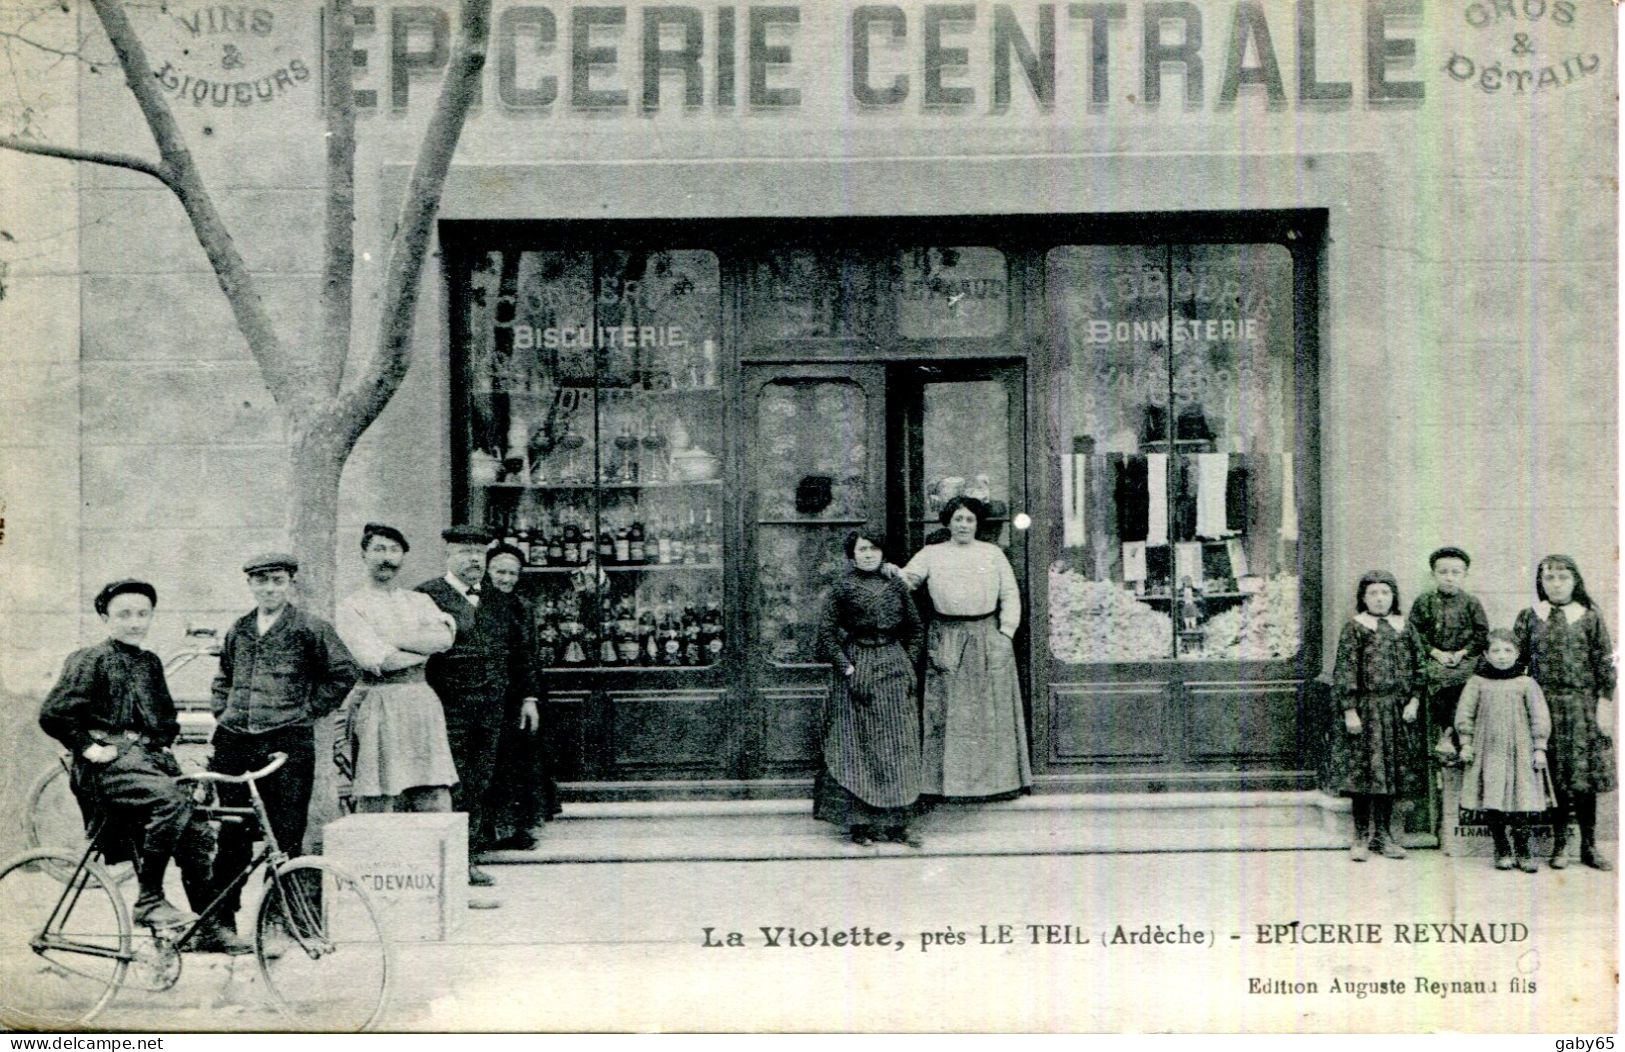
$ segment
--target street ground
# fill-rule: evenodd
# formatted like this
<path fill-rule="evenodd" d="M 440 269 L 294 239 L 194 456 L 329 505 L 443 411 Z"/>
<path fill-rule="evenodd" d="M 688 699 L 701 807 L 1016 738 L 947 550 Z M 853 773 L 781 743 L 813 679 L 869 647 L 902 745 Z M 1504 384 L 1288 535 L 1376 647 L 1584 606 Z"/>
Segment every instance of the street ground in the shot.
<path fill-rule="evenodd" d="M 659 1030 L 1407 1031 L 1612 1032 L 1616 1027 L 1615 877 L 1580 868 L 1531 874 L 1494 872 L 1485 859 L 1449 859 L 1435 851 L 1413 852 L 1410 860 L 1351 863 L 1341 851 L 997 857 L 898 857 L 752 862 L 676 862 L 493 866 L 500 909 L 472 910 L 455 941 L 398 947 L 398 980 L 382 1030 Z M 97 1024 L 113 1030 L 262 1030 L 287 1026 L 267 1009 L 252 957 L 193 956 L 177 988 L 163 994 L 123 993 Z M 1259 928 L 1293 923 L 1374 926 L 1379 943 L 1332 945 L 1262 944 Z M 858 941 L 888 933 L 903 946 L 861 946 L 769 947 L 761 929 L 782 927 L 815 933 L 857 930 Z M 1398 943 L 1399 938 L 1503 937 L 1512 923 L 1513 944 Z M 1314 994 L 1249 993 L 1253 980 L 1316 984 Z M 1334 983 L 1402 983 L 1404 992 L 1332 992 Z M 1120 925 L 1123 939 L 1163 935 L 1171 944 L 1113 944 Z M 708 947 L 739 931 L 744 947 Z M 1345 937 L 1372 937 L 1371 929 L 1355 927 Z"/>

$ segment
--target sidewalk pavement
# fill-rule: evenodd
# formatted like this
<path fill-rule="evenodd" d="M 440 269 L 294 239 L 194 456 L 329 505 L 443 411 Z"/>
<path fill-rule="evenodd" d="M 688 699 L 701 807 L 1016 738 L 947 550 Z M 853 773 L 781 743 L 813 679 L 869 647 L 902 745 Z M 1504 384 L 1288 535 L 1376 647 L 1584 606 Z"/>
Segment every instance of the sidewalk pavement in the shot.
<path fill-rule="evenodd" d="M 1616 1027 L 1616 879 L 1587 869 L 1495 872 L 1486 859 L 1448 859 L 1436 851 L 1413 852 L 1409 860 L 1351 863 L 1341 851 L 941 857 L 888 856 L 814 860 L 492 865 L 501 909 L 470 912 L 454 942 L 398 945 L 398 980 L 382 1030 L 660 1030 L 1421 1031 L 1612 1032 Z M 193 955 L 178 987 L 164 994 L 123 993 L 97 1023 L 106 1029 L 251 1030 L 286 1028 L 266 1007 L 253 959 Z M 1260 926 L 1279 942 L 1294 920 L 1352 938 L 1382 940 L 1326 945 L 1262 943 Z M 888 934 L 902 946 L 826 946 L 824 933 L 854 929 Z M 812 947 L 767 946 L 762 927 L 811 932 Z M 1387 992 L 1333 992 L 1340 985 L 1390 982 Z M 1401 939 L 1505 938 L 1516 942 L 1396 942 Z M 744 947 L 707 946 L 740 931 Z"/>

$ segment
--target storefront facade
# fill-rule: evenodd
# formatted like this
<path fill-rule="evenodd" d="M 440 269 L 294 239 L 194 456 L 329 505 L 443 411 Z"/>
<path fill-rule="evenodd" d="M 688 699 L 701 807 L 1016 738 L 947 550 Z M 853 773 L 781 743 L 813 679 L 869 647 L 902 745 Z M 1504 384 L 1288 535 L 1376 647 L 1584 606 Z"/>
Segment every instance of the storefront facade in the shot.
<path fill-rule="evenodd" d="M 1426 581 L 1426 552 L 1448 542 L 1474 551 L 1473 586 L 1501 625 L 1532 600 L 1533 561 L 1546 550 L 1571 551 L 1603 583 L 1614 577 L 1615 459 L 1611 149 L 1593 129 L 1613 121 L 1604 15 L 1567 6 L 1376 3 L 603 6 L 499 6 L 485 93 L 449 177 L 408 380 L 349 465 L 341 508 L 341 591 L 360 582 L 351 538 L 368 519 L 398 522 L 415 542 L 409 573 L 438 574 L 437 531 L 453 521 L 484 522 L 528 548 L 560 770 L 577 798 L 798 796 L 811 782 L 828 671 L 813 662 L 812 625 L 847 529 L 884 527 L 900 562 L 925 542 L 942 501 L 959 492 L 985 498 L 1024 595 L 1020 658 L 1039 791 L 1312 788 L 1320 676 L 1362 570 L 1393 568 L 1407 602 Z M 233 569 L 240 551 L 278 541 L 279 423 L 177 209 L 136 178 L 48 170 L 82 224 L 71 258 L 9 298 L 73 296 L 77 320 L 31 337 L 79 425 L 56 438 L 74 470 L 24 481 L 72 526 L 28 557 L 76 568 L 77 598 L 114 573 L 144 571 L 177 594 L 172 622 L 225 622 L 247 602 Z M 319 222 L 320 134 L 311 89 L 291 79 L 285 94 L 245 107 L 186 101 L 180 111 L 289 330 L 307 316 Z M 430 104 L 449 7 L 361 8 L 360 250 L 377 252 Z M 1517 31 L 1588 73 L 1517 96 L 1459 75 L 1492 61 Z M 108 142 L 130 110 L 111 83 L 81 88 L 77 133 L 87 145 Z M 267 57 L 288 64 L 318 50 L 315 9 L 276 12 Z M 17 600 L 51 624 L 89 634 L 73 603 L 42 584 Z M 52 638 L 10 635 L 10 666 L 33 678 L 51 664 Z M 114 409 L 140 397 L 159 409 L 131 426 Z M 163 317 L 127 306 L 157 298 L 176 305 Z"/>
<path fill-rule="evenodd" d="M 1316 431 L 1297 424 L 1314 387 L 1314 289 L 1323 214 L 1258 212 L 1236 217 L 960 217 L 646 223 L 445 225 L 452 324 L 454 516 L 485 523 L 528 551 L 544 661 L 551 669 L 568 777 L 634 791 L 639 780 L 747 783 L 804 779 L 815 770 L 829 672 L 817 662 L 815 633 L 823 590 L 844 564 L 841 541 L 852 527 L 879 527 L 898 541 L 897 562 L 922 546 L 945 499 L 964 492 L 990 504 L 987 535 L 1007 552 L 1026 602 L 1019 645 L 1042 776 L 1056 784 L 1180 782 L 1293 786 L 1299 778 L 1303 669 L 1317 668 L 1318 560 L 1298 549 L 1315 516 Z"/>

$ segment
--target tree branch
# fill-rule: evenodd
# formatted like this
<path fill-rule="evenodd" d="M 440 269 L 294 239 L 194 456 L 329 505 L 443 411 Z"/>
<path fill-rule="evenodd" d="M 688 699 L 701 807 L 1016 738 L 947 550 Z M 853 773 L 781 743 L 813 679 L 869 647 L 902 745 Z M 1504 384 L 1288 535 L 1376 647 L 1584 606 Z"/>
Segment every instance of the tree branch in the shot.
<path fill-rule="evenodd" d="M 378 343 L 361 373 L 346 384 L 338 403 L 336 423 L 353 443 L 382 411 L 403 380 L 411 363 L 415 309 L 423 266 L 445 182 L 472 100 L 474 87 L 483 70 L 490 25 L 491 0 L 462 0 L 459 39 L 433 113 L 421 144 L 389 248 Z"/>
<path fill-rule="evenodd" d="M 356 116 L 353 91 L 354 0 L 329 0 L 324 19 L 324 112 L 326 119 L 326 178 L 323 276 L 320 290 L 323 342 L 319 352 L 319 371 L 324 398 L 331 399 L 339 394 L 349 352 L 353 320 L 355 189 Z"/>
<path fill-rule="evenodd" d="M 58 146 L 39 141 L 9 136 L 0 136 L 0 148 L 21 153 L 127 169 L 150 176 L 174 189 L 170 174 L 160 164 L 127 154 L 80 149 L 75 147 Z"/>
<path fill-rule="evenodd" d="M 0 38 L 9 41 L 15 41 L 45 53 L 55 55 L 60 58 L 71 59 L 84 62 L 94 68 L 95 64 L 78 51 L 69 51 L 38 42 L 18 32 L 10 31 L 0 31 Z"/>
<path fill-rule="evenodd" d="M 283 349 L 260 297 L 256 284 L 216 208 L 146 56 L 142 42 L 130 22 L 121 0 L 89 0 L 110 40 L 130 90 L 140 108 L 163 159 L 163 168 L 170 176 L 165 181 L 176 194 L 209 261 L 241 331 L 274 399 L 291 417 L 301 412 L 308 398 L 301 390 L 296 371 Z"/>

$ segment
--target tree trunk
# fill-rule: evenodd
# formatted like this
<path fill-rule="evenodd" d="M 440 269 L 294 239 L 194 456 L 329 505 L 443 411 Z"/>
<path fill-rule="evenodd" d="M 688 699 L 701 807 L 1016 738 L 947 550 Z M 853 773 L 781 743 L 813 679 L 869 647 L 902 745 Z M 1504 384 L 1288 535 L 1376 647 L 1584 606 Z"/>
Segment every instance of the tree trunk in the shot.
<path fill-rule="evenodd" d="M 335 600 L 337 520 L 340 477 L 349 449 L 332 435 L 332 430 L 316 426 L 292 435 L 288 449 L 287 532 L 295 546 L 300 568 L 298 576 L 301 607 L 311 613 L 331 621 Z M 291 851 L 321 852 L 324 825 L 340 816 L 340 776 L 332 760 L 334 744 L 342 732 L 343 716 L 335 714 L 318 719 L 315 726 L 315 773 L 304 848 L 289 846 Z"/>
<path fill-rule="evenodd" d="M 288 447 L 288 494 L 286 531 L 296 548 L 295 554 L 300 563 L 299 582 L 300 603 L 306 611 L 330 620 L 334 610 L 336 570 L 337 522 L 340 476 L 349 451 L 344 444 L 322 428 L 318 427 L 293 436 Z"/>

